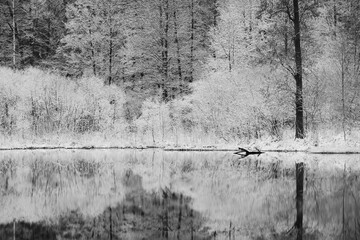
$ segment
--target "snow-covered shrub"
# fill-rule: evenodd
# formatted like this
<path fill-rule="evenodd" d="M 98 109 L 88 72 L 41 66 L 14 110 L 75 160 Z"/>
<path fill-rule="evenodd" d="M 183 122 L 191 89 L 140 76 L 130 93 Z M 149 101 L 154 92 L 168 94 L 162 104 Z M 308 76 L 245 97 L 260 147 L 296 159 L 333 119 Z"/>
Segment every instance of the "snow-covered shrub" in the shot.
<path fill-rule="evenodd" d="M 169 106 L 165 103 L 153 98 L 154 99 L 148 99 L 143 102 L 142 109 L 142 113 L 140 117 L 136 121 L 135 119 L 135 124 L 140 135 L 145 136 L 151 139 L 152 143 L 156 143 L 163 142 L 167 136 L 165 135 L 169 132 L 170 128 Z"/>
<path fill-rule="evenodd" d="M 189 96 L 182 99 L 176 99 L 170 102 L 169 103 L 170 116 L 172 129 L 176 131 L 181 129 L 185 131 L 186 132 L 191 133 L 193 129 L 197 127 L 199 124 L 199 118 L 198 120 L 194 114 L 194 107 L 193 102 L 190 98 Z"/>
<path fill-rule="evenodd" d="M 231 140 L 228 138 L 255 137 L 259 134 L 261 125 L 260 118 L 263 105 L 263 99 L 258 87 L 262 77 L 246 69 L 240 69 L 237 71 L 229 72 L 219 71 L 210 73 L 205 76 L 199 81 L 194 84 L 194 92 L 191 98 L 193 108 L 192 115 L 205 131 L 209 132 L 214 131 L 216 135 L 227 140 Z"/>
<path fill-rule="evenodd" d="M 112 86 L 104 85 L 102 80 L 97 78 L 92 77 L 90 78 L 83 78 L 78 81 L 79 87 L 78 91 L 80 96 L 82 96 L 82 101 L 80 106 L 81 112 L 82 122 L 89 123 L 88 127 L 93 130 L 104 130 L 109 128 L 113 126 L 117 121 L 121 120 L 122 114 L 122 108 L 125 101 L 125 97 L 121 89 L 116 86 Z"/>
<path fill-rule="evenodd" d="M 10 69 L 0 68 L 0 96 L 1 100 L 0 109 L 1 118 L 0 118 L 2 130 L 18 130 L 39 134 L 68 131 L 73 132 L 82 132 L 103 130 L 112 127 L 122 119 L 122 108 L 125 98 L 123 91 L 118 87 L 104 85 L 102 80 L 97 78 L 84 78 L 77 80 L 62 77 L 32 68 L 27 69 L 23 71 L 14 72 Z"/>
<path fill-rule="evenodd" d="M 17 87 L 14 81 L 10 81 L 15 77 L 12 70 L 7 68 L 0 68 L 0 127 L 1 131 L 7 133 L 11 133 L 14 129 L 18 117 L 15 111 L 18 98 Z"/>

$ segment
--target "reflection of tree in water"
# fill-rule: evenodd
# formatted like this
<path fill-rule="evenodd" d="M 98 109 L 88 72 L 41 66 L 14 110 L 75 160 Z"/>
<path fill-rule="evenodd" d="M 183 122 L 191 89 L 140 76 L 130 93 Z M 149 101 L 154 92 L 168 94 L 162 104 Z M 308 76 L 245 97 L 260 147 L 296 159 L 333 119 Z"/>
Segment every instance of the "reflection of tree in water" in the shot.
<path fill-rule="evenodd" d="M 16 226 L 15 237 L 14 234 L 13 223 L 9 223 L 5 225 L 0 225 L 0 239 L 5 240 L 21 239 L 22 240 L 45 240 L 49 239 L 50 240 L 57 239 L 56 236 L 56 232 L 52 226 L 48 226 L 44 225 L 41 223 L 34 223 L 18 222 L 17 221 Z"/>
<path fill-rule="evenodd" d="M 9 158 L 7 158 L 0 161 L 0 194 L 6 194 L 12 189 L 9 189 L 9 182 L 10 180 L 16 172 L 16 163 L 13 159 Z"/>
<path fill-rule="evenodd" d="M 341 170 L 339 167 L 337 175 L 323 176 L 316 175 L 316 172 L 310 172 L 307 182 L 307 194 L 306 199 L 308 203 L 308 211 L 311 218 L 315 218 L 318 220 L 317 225 L 314 224 L 313 229 L 319 228 L 321 227 L 324 239 L 339 239 L 354 240 L 360 238 L 360 208 L 359 204 L 360 196 L 360 183 L 358 177 L 360 175 L 360 171 L 346 167 L 346 163 Z"/>
<path fill-rule="evenodd" d="M 73 170 L 74 172 L 79 174 L 81 177 L 85 177 L 90 178 L 99 173 L 99 169 L 101 169 L 101 164 L 100 162 L 90 161 L 82 158 L 80 159 L 76 159 L 74 162 Z"/>
<path fill-rule="evenodd" d="M 122 182 L 126 189 L 126 193 L 123 201 L 115 206 L 110 206 L 105 209 L 102 214 L 94 218 L 86 217 L 81 214 L 80 210 L 68 212 L 60 217 L 59 222 L 56 226 L 49 227 L 45 225 L 37 224 L 31 224 L 20 222 L 16 223 L 16 239 L 35 239 L 39 240 L 46 239 L 108 239 L 112 240 L 121 239 L 211 239 L 206 231 L 202 229 L 203 219 L 200 214 L 189 207 L 192 198 L 172 192 L 168 189 L 163 189 L 159 192 L 148 193 L 143 189 L 141 177 L 128 170 L 122 180 Z M 5 225 L 0 225 L 0 236 L 4 236 L 7 239 L 12 239 L 13 235 L 13 223 Z"/>
<path fill-rule="evenodd" d="M 13 239 L 13 219 L 16 219 L 16 239 L 168 239 L 204 239 L 210 237 L 202 229 L 203 220 L 198 213 L 190 208 L 190 198 L 166 189 L 149 193 L 144 190 L 142 176 L 148 189 L 156 188 L 158 181 L 165 182 L 169 179 L 171 189 L 179 189 L 183 192 L 189 192 L 194 199 L 192 205 L 207 213 L 207 226 L 217 233 L 211 239 L 217 240 L 248 239 L 296 239 L 296 231 L 288 231 L 295 225 L 296 215 L 296 175 L 295 162 L 280 157 L 268 158 L 249 157 L 241 160 L 225 161 L 219 157 L 210 158 L 211 154 L 197 158 L 179 154 L 182 158 L 152 160 L 149 153 L 150 158 L 132 158 L 128 155 L 122 156 L 122 161 L 109 158 L 84 156 L 83 153 L 74 156 L 67 151 L 66 159 L 52 152 L 47 154 L 36 154 L 20 158 L 12 155 L 3 157 L 0 161 L 0 221 L 8 225 L 0 225 L 0 239 Z M 359 167 L 356 161 L 346 161 L 347 167 L 343 167 L 344 161 L 337 165 L 329 164 L 328 159 L 317 160 L 313 158 L 307 163 L 304 173 L 304 239 L 360 239 L 360 209 L 359 205 L 360 193 Z M 140 175 L 135 174 L 130 170 L 123 172 L 129 166 Z M 20 221 L 38 221 L 32 225 Z M 49 227 L 49 221 L 55 221 L 56 225 Z"/>
<path fill-rule="evenodd" d="M 304 176 L 304 193 L 303 198 L 304 230 L 302 239 L 340 239 L 353 240 L 360 239 L 360 183 L 359 178 L 360 172 L 357 164 L 353 169 L 345 166 L 337 166 L 332 162 L 327 164 L 333 164 L 330 171 L 321 166 L 316 165 L 319 161 L 315 158 L 311 162 L 312 166 L 306 166 Z M 261 231 L 254 231 L 257 229 L 251 229 L 250 239 L 262 240 L 265 239 L 274 239 L 278 240 L 287 239 L 300 239 L 297 235 L 299 231 L 295 231 L 297 226 L 296 217 L 296 188 L 295 190 L 297 172 L 294 166 L 289 166 L 275 158 L 273 161 L 263 161 L 256 159 L 245 159 L 232 163 L 232 167 L 245 177 L 249 177 L 256 185 L 254 193 L 264 189 L 265 188 L 256 189 L 256 187 L 267 186 L 277 186 L 276 191 L 271 190 L 268 194 L 264 192 L 265 200 L 263 196 L 258 197 L 265 203 L 264 214 L 273 217 L 270 222 L 266 222 L 260 217 L 256 219 L 257 223 L 261 226 Z M 287 189 L 286 193 L 279 194 L 281 189 Z M 253 221 L 250 227 L 254 226 Z"/>
<path fill-rule="evenodd" d="M 274 179 L 295 178 L 295 168 L 287 166 L 288 167 L 282 166 L 282 162 L 280 159 L 276 159 L 270 162 L 266 161 L 263 162 L 257 158 L 248 157 L 248 158 L 240 160 L 236 159 L 232 164 L 233 169 L 242 170 L 246 173 L 248 177 L 252 177 L 256 173 L 258 177 L 258 180 L 267 181 L 270 179 Z"/>

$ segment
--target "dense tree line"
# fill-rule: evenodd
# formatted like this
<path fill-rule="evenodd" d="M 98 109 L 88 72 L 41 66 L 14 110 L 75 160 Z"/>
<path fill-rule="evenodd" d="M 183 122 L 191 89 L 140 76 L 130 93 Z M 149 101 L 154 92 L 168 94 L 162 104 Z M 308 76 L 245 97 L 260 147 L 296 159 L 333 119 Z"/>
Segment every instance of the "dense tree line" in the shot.
<path fill-rule="evenodd" d="M 33 66 L 56 68 L 69 76 L 79 76 L 83 74 L 101 76 L 108 84 L 115 83 L 124 83 L 127 89 L 135 90 L 157 91 L 161 89 L 163 100 L 170 100 L 177 94 L 188 91 L 188 83 L 193 81 L 201 64 L 208 56 L 210 48 L 210 39 L 207 32 L 216 22 L 216 1 L 193 0 L 181 1 L 176 0 L 132 1 L 125 0 L 119 1 L 91 0 L 64 1 L 42 0 L 6 0 L 1 3 L 1 33 L 0 40 L 2 44 L 0 64 L 7 66 L 12 66 L 18 68 Z"/>
<path fill-rule="evenodd" d="M 285 127 L 290 123 L 291 127 L 298 129 L 298 123 L 295 119 L 295 111 L 298 119 L 300 99 L 303 103 L 304 133 L 314 131 L 320 125 L 324 126 L 330 124 L 333 129 L 340 125 L 344 133 L 344 138 L 358 124 L 359 118 L 354 112 L 358 112 L 358 81 L 359 75 L 356 69 L 358 55 L 358 45 L 359 19 L 352 13 L 359 8 L 359 2 L 350 0 L 338 1 L 298 1 L 299 25 L 295 27 L 296 23 L 294 6 L 295 1 L 286 0 L 238 1 L 228 1 L 219 5 L 220 16 L 213 38 L 213 45 L 217 53 L 215 58 L 209 61 L 212 72 L 207 73 L 208 78 L 217 78 L 227 72 L 228 84 L 239 89 L 245 97 L 238 96 L 247 106 L 239 106 L 235 111 L 247 111 L 248 120 L 241 118 L 244 125 L 248 125 L 256 137 L 258 129 L 267 128 L 272 135 L 277 135 L 278 129 Z M 299 95 L 299 65 L 302 72 L 302 80 L 303 84 L 302 95 Z M 298 36 L 301 41 L 301 66 L 298 61 L 299 57 L 296 40 Z M 226 114 L 226 110 L 219 110 L 217 115 Z M 227 102 L 234 107 L 238 107 L 235 102 Z M 300 34 L 296 32 L 296 28 L 301 30 Z M 202 93 L 203 98 L 207 93 Z"/>
<path fill-rule="evenodd" d="M 31 66 L 48 69 L 73 79 L 81 77 L 98 77 L 106 85 L 115 85 L 121 88 L 125 96 L 123 117 L 129 122 L 143 122 L 158 115 L 157 109 L 167 109 L 169 122 L 178 121 L 176 125 L 191 132 L 195 127 L 206 133 L 212 132 L 217 136 L 228 141 L 233 138 L 258 138 L 265 134 L 281 136 L 281 129 L 290 127 L 296 130 L 296 137 L 301 138 L 323 126 L 329 125 L 342 129 L 344 140 L 357 125 L 359 120 L 360 97 L 359 78 L 360 71 L 359 42 L 360 23 L 357 15 L 360 5 L 357 0 L 314 0 L 308 1 L 286 0 L 228 0 L 224 1 L 186 0 L 155 0 L 151 1 L 139 0 L 70 0 L 66 1 L 42 0 L 8 0 L 0 2 L 0 65 L 21 69 Z M 173 129 L 174 124 L 170 124 L 169 129 Z"/>
<path fill-rule="evenodd" d="M 1 33 L 0 37 L 1 47 L 0 61 L 1 65 L 10 66 L 21 68 L 28 66 L 49 66 L 54 57 L 62 39 L 65 36 L 66 8 L 69 1 L 55 1 L 51 0 L 47 1 L 17 0 L 8 0 L 0 2 L 0 25 Z"/>

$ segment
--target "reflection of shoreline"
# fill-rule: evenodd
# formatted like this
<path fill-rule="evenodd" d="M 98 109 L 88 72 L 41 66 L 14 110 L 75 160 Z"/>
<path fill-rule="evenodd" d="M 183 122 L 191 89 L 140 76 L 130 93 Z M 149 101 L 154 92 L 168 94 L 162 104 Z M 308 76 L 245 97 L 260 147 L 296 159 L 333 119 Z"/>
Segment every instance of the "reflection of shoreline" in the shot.
<path fill-rule="evenodd" d="M 0 202 L 5 208 L 0 209 L 0 223 L 12 221 L 13 218 L 20 219 L 30 222 L 36 222 L 40 221 L 55 222 L 62 213 L 68 211 L 81 208 L 83 212 L 91 216 L 98 215 L 112 200 L 121 199 L 125 196 L 123 191 L 120 187 L 116 193 L 111 190 L 112 186 L 103 183 L 107 181 L 111 181 L 112 176 L 108 174 L 100 179 L 97 173 L 92 173 L 91 167 L 88 166 L 88 172 L 80 169 L 84 167 L 80 164 L 73 170 L 74 164 L 60 166 L 54 163 L 36 159 L 27 168 L 21 169 L 22 172 L 16 173 L 19 179 L 9 179 L 10 185 L 1 198 Z"/>
<path fill-rule="evenodd" d="M 226 147 L 194 147 L 175 147 L 153 146 L 101 146 L 88 145 L 84 146 L 39 146 L 17 147 L 0 147 L 0 151 L 22 151 L 53 150 L 161 150 L 171 152 L 231 152 L 238 151 L 237 147 L 230 148 Z M 331 148 L 318 148 L 314 147 L 309 149 L 289 149 L 283 148 L 271 149 L 265 148 L 261 150 L 268 153 L 301 153 L 326 155 L 329 154 L 339 155 L 356 154 L 356 155 L 360 154 L 360 151 L 347 149 L 348 150 L 334 150 Z"/>
<path fill-rule="evenodd" d="M 311 231 L 320 229 L 324 232 L 337 232 L 336 226 L 341 226 L 341 215 L 334 210 L 342 208 L 342 197 L 344 181 L 344 162 L 348 171 L 345 181 L 347 185 L 355 187 L 359 186 L 359 164 L 357 156 L 323 156 L 303 154 L 278 154 L 249 158 L 238 160 L 232 153 L 220 152 L 170 152 L 159 150 L 110 150 L 78 150 L 70 151 L 66 150 L 3 152 L 0 162 L 0 223 L 11 222 L 14 218 L 28 222 L 46 222 L 45 224 L 57 224 L 63 213 L 75 212 L 84 219 L 92 219 L 103 214 L 111 208 L 114 212 L 120 202 L 126 202 L 130 193 L 137 198 L 135 202 L 141 202 L 141 196 L 148 194 L 159 194 L 160 189 L 171 189 L 171 192 L 181 193 L 194 199 L 188 205 L 195 211 L 206 217 L 204 226 L 217 231 L 218 236 L 227 233 L 231 222 L 232 234 L 257 233 L 272 229 L 279 234 L 288 229 L 294 224 L 295 173 L 294 168 L 296 162 L 302 160 L 306 163 L 306 182 L 304 196 L 304 220 L 304 227 L 312 226 Z M 345 191 L 345 213 L 350 222 L 354 220 L 355 211 L 351 187 Z M 145 211 L 136 204 L 130 212 L 140 212 Z M 124 178 L 125 175 L 132 176 L 127 184 Z M 335 227 L 328 222 L 337 223 Z M 355 198 L 360 198 L 355 191 Z"/>
<path fill-rule="evenodd" d="M 122 178 L 122 182 L 126 189 L 126 194 L 122 202 L 112 206 L 107 206 L 103 212 L 97 216 L 93 217 L 86 217 L 80 213 L 80 210 L 71 211 L 61 214 L 57 223 L 48 224 L 44 222 L 33 223 L 29 223 L 22 221 L 16 222 L 16 229 L 12 223 L 0 225 L 0 235 L 10 240 L 14 234 L 14 228 L 17 238 L 23 239 L 30 236 L 34 239 L 40 240 L 65 239 L 152 239 L 208 239 L 209 235 L 206 231 L 202 230 L 202 225 L 203 219 L 200 214 L 189 207 L 191 198 L 172 192 L 168 189 L 164 189 L 159 192 L 148 193 L 142 188 L 141 177 L 128 169 Z"/>

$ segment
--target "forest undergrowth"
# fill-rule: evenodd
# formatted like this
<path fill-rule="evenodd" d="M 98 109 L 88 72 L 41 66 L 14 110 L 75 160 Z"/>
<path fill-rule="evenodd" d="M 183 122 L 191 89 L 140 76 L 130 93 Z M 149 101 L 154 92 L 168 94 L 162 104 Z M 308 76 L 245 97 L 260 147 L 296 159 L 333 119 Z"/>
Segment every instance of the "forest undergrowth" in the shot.
<path fill-rule="evenodd" d="M 200 81 L 194 85 L 194 92 L 188 96 L 167 102 L 161 102 L 156 97 L 145 100 L 142 104 L 141 110 L 137 118 L 131 119 L 126 115 L 130 111 L 127 103 L 127 96 L 120 86 L 112 85 L 105 85 L 101 79 L 90 77 L 84 77 L 80 79 L 67 78 L 59 75 L 32 68 L 15 72 L 8 68 L 1 68 L 0 73 L 1 89 L 0 87 L 1 109 L 0 128 L 1 132 L 0 143 L 2 148 L 41 147 L 143 147 L 154 146 L 158 147 L 201 148 L 234 148 L 238 146 L 260 147 L 264 149 L 275 149 L 304 150 L 314 147 L 332 147 L 330 149 L 357 146 L 360 135 L 358 131 L 347 132 L 345 142 L 341 128 L 337 128 L 335 124 L 308 125 L 306 138 L 301 140 L 295 140 L 291 123 L 291 119 L 273 120 L 273 114 L 260 102 L 264 100 L 259 97 L 257 102 L 243 104 L 247 96 L 239 95 L 235 88 L 219 86 L 216 96 L 209 88 L 209 80 L 205 83 Z"/>

